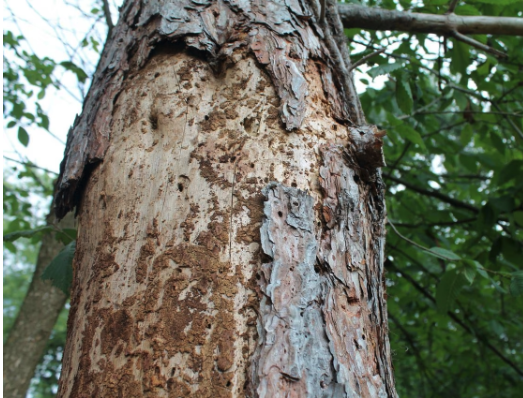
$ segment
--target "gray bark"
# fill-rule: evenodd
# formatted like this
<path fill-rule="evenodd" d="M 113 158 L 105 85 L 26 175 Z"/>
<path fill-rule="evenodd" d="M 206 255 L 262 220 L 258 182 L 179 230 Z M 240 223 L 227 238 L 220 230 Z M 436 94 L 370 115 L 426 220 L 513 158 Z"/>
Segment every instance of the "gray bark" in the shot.
<path fill-rule="evenodd" d="M 5 398 L 24 398 L 37 366 L 45 350 L 50 335 L 60 312 L 64 306 L 67 298 L 63 292 L 52 285 L 49 280 L 44 281 L 40 277 L 44 270 L 51 261 L 63 248 L 63 244 L 56 240 L 53 233 L 49 233 L 43 236 L 37 259 L 36 266 L 30 286 L 4 347 L 3 357 L 4 373 L 3 384 Z M 73 228 L 74 219 L 71 213 L 57 224 L 62 228 Z M 48 215 L 48 222 L 54 221 L 54 215 Z"/>

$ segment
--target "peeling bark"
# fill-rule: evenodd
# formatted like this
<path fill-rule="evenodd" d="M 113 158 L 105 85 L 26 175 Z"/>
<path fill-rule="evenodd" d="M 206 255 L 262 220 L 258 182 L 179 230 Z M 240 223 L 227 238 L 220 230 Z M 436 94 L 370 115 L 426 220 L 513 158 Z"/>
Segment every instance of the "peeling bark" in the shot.
<path fill-rule="evenodd" d="M 382 271 L 384 206 L 378 168 L 382 164 L 381 133 L 373 126 L 353 126 L 339 70 L 332 62 L 316 20 L 304 1 L 181 1 L 127 2 L 104 53 L 84 108 L 70 134 L 62 170 L 57 212 L 63 214 L 75 205 L 80 219 L 67 341 L 59 393 L 60 397 L 179 396 L 216 397 L 338 396 L 395 397 L 388 345 Z"/>
<path fill-rule="evenodd" d="M 167 44 L 182 43 L 189 48 L 202 52 L 217 72 L 234 61 L 237 49 L 249 49 L 271 77 L 281 102 L 280 113 L 288 131 L 301 127 L 305 114 L 305 100 L 309 92 L 304 73 L 309 60 L 322 60 L 323 89 L 331 106 L 332 116 L 341 121 L 349 121 L 349 112 L 339 92 L 345 78 L 332 68 L 329 51 L 321 44 L 322 28 L 314 24 L 315 18 L 306 2 L 295 0 L 265 0 L 255 3 L 247 1 L 206 0 L 195 2 L 188 0 L 166 1 L 155 0 L 144 3 L 137 1 L 127 1 L 123 8 L 119 23 L 105 47 L 80 117 L 76 119 L 69 135 L 59 181 L 59 191 L 56 198 L 57 215 L 61 217 L 77 204 L 82 183 L 89 173 L 90 165 L 103 159 L 110 141 L 110 127 L 113 122 L 113 106 L 129 72 L 142 68 L 155 48 Z"/>
<path fill-rule="evenodd" d="M 262 250 L 272 261 L 263 265 L 260 274 L 260 285 L 264 296 L 260 304 L 259 337 L 258 349 L 253 359 L 253 382 L 259 397 L 395 397 L 388 336 L 388 325 L 385 301 L 383 257 L 384 241 L 384 202 L 381 180 L 377 171 L 370 179 L 364 180 L 356 174 L 363 171 L 358 165 L 349 163 L 350 155 L 343 147 L 327 146 L 321 149 L 323 161 L 320 171 L 320 182 L 323 192 L 322 211 L 323 227 L 318 231 L 312 197 L 305 192 L 273 183 L 263 190 L 267 199 L 264 212 L 265 218 L 261 231 Z"/>

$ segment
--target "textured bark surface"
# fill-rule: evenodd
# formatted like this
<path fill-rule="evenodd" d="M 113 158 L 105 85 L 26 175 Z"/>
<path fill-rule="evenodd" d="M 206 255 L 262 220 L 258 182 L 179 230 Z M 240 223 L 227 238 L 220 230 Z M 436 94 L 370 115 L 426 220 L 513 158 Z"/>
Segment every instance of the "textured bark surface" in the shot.
<path fill-rule="evenodd" d="M 388 347 L 382 268 L 384 205 L 377 166 L 382 165 L 381 134 L 374 126 L 351 126 L 338 78 L 307 5 L 296 1 L 152 2 L 128 2 L 105 50 L 83 113 L 70 134 L 62 171 L 58 208 L 59 215 L 78 205 L 79 228 L 67 342 L 59 394 L 63 397 L 275 397 L 279 396 L 340 397 L 395 397 Z M 103 159 L 95 168 L 88 164 Z"/>
<path fill-rule="evenodd" d="M 263 187 L 273 180 L 311 192 L 319 201 L 318 171 L 322 162 L 318 147 L 331 142 L 347 145 L 348 130 L 328 117 L 329 108 L 316 65 L 311 62 L 306 75 L 311 101 L 307 104 L 306 117 L 299 132 L 287 133 L 279 115 L 279 99 L 268 77 L 247 54 L 222 75 L 216 76 L 207 62 L 182 53 L 157 53 L 144 69 L 129 78 L 115 105 L 111 142 L 104 160 L 93 173 L 87 185 L 79 212 L 79 228 L 67 346 L 64 361 L 60 395 L 66 397 L 159 396 L 244 397 L 248 370 L 257 342 L 257 315 L 260 297 L 256 274 L 260 266 L 260 230 L 263 212 Z"/>
<path fill-rule="evenodd" d="M 321 44 L 322 28 L 312 22 L 315 18 L 307 3 L 299 0 L 263 0 L 255 3 L 244 0 L 208 0 L 196 1 L 188 0 L 166 1 L 156 0 L 147 2 L 127 1 L 123 8 L 120 21 L 104 50 L 81 116 L 76 120 L 69 136 L 62 165 L 56 204 L 58 217 L 73 209 L 79 198 L 79 190 L 90 169 L 89 165 L 102 160 L 109 145 L 114 103 L 129 73 L 143 67 L 155 47 L 169 43 L 181 43 L 202 53 L 217 72 L 234 62 L 236 50 L 242 49 L 253 54 L 269 75 L 280 99 L 279 111 L 287 130 L 299 128 L 305 116 L 306 98 L 308 94 L 308 85 L 304 75 L 309 60 L 321 60 L 320 66 L 324 92 L 330 104 L 329 109 L 330 115 L 340 121 L 349 121 L 349 111 L 339 92 L 346 77 L 337 74 L 331 64 L 329 50 Z"/>
<path fill-rule="evenodd" d="M 264 296 L 260 304 L 259 343 L 253 362 L 253 383 L 260 397 L 395 397 L 389 349 L 383 261 L 384 237 L 384 206 L 381 180 L 377 172 L 371 175 L 351 160 L 355 158 L 342 147 L 326 146 L 321 149 L 323 161 L 319 172 L 323 198 L 321 205 L 321 220 L 314 214 L 314 198 L 302 191 L 274 183 L 265 189 L 266 202 L 261 237 L 263 252 L 273 260 L 263 265 L 261 283 Z"/>
<path fill-rule="evenodd" d="M 60 312 L 63 308 L 67 298 L 63 292 L 52 285 L 49 280 L 44 281 L 39 277 L 52 260 L 63 248 L 63 244 L 55 239 L 54 234 L 46 234 L 43 238 L 38 254 L 35 271 L 29 288 L 8 338 L 3 348 L 3 392 L 5 397 L 14 398 L 24 398 L 36 368 L 44 352 L 50 335 Z M 69 214 L 57 225 L 62 228 L 73 228 L 74 222 L 73 215 Z M 49 215 L 48 221 L 54 220 L 54 215 Z"/>

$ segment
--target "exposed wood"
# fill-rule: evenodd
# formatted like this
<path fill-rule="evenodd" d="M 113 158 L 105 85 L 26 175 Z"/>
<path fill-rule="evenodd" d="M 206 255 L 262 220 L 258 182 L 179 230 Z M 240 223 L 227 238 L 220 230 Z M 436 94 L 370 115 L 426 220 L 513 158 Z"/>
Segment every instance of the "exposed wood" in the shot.
<path fill-rule="evenodd" d="M 349 111 L 340 90 L 346 79 L 328 63 L 331 57 L 326 47 L 321 45 L 322 28 L 310 24 L 316 19 L 306 3 L 291 1 L 288 6 L 278 1 L 265 0 L 256 4 L 248 2 L 228 3 L 224 2 L 179 0 L 175 3 L 156 1 L 144 3 L 127 1 L 123 8 L 119 23 L 104 49 L 81 115 L 75 122 L 68 137 L 56 201 L 57 215 L 61 217 L 75 206 L 78 201 L 81 187 L 92 165 L 103 159 L 109 143 L 114 101 L 120 91 L 128 73 L 144 66 L 154 48 L 163 45 L 183 44 L 204 54 L 217 72 L 234 61 L 235 51 L 239 49 L 248 49 L 269 74 L 281 101 L 280 114 L 288 131 L 301 127 L 305 114 L 305 99 L 308 93 L 308 85 L 304 77 L 305 68 L 309 60 L 324 60 L 320 65 L 324 90 L 330 103 L 332 115 L 339 121 L 349 121 Z"/>
<path fill-rule="evenodd" d="M 261 296 L 256 275 L 261 266 L 259 232 L 263 215 L 262 189 L 272 180 L 309 192 L 318 204 L 322 196 L 318 183 L 318 171 L 321 165 L 320 146 L 332 143 L 348 145 L 348 130 L 329 116 L 329 106 L 316 64 L 309 62 L 306 75 L 309 91 L 305 119 L 299 131 L 287 133 L 279 114 L 279 98 L 269 79 L 248 53 L 217 77 L 207 62 L 183 53 L 162 52 L 156 54 L 144 68 L 129 77 L 116 102 L 110 143 L 104 160 L 94 171 L 87 184 L 79 211 L 79 231 L 68 340 L 64 359 L 60 397 L 125 396 L 160 397 L 165 396 L 244 397 L 244 385 L 251 385 L 249 368 L 257 343 L 258 314 Z"/>
<path fill-rule="evenodd" d="M 65 294 L 57 288 L 53 286 L 49 280 L 44 281 L 40 277 L 42 273 L 56 255 L 63 249 L 64 245 L 55 239 L 54 233 L 49 233 L 43 236 L 41 246 L 38 253 L 35 271 L 29 288 L 8 338 L 3 347 L 3 362 L 4 366 L 3 385 L 4 396 L 11 398 L 26 398 L 28 388 L 37 366 L 45 350 L 47 343 L 60 312 L 63 308 L 67 298 Z M 69 214 L 57 225 L 62 228 L 73 228 L 74 222 L 73 215 Z M 50 214 L 47 222 L 54 222 L 54 214 Z"/>
<path fill-rule="evenodd" d="M 452 13 L 443 15 L 416 13 L 381 9 L 350 4 L 339 4 L 338 8 L 345 28 L 357 28 L 375 30 L 391 30 L 408 32 L 429 33 L 444 35 L 450 35 L 455 31 L 464 34 L 519 35 L 523 35 L 523 18 L 513 17 L 471 16 L 463 16 Z"/>
<path fill-rule="evenodd" d="M 177 1 L 127 2 L 99 66 L 83 112 L 70 133 L 62 170 L 57 210 L 60 215 L 77 205 L 79 228 L 68 335 L 59 392 L 60 397 L 124 396 L 155 397 L 185 396 L 208 397 L 396 397 L 388 341 L 383 269 L 384 203 L 379 167 L 384 165 L 381 147 L 383 134 L 373 126 L 359 126 L 346 103 L 345 77 L 333 63 L 325 33 L 307 4 L 296 1 Z M 350 64 L 331 1 L 327 5 L 327 24 L 345 66 Z"/>

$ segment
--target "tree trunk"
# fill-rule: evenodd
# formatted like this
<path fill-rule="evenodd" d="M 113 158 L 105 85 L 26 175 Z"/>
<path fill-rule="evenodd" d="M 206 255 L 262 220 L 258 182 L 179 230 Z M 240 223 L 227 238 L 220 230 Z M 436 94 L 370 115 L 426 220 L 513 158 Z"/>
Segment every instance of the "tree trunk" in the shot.
<path fill-rule="evenodd" d="M 67 298 L 65 294 L 57 288 L 53 286 L 49 280 L 41 280 L 41 274 L 51 261 L 63 248 L 63 244 L 56 240 L 53 233 L 44 235 L 38 255 L 34 274 L 27 293 L 4 347 L 3 355 L 4 373 L 3 380 L 4 396 L 8 398 L 21 398 L 25 397 L 36 368 L 45 350 L 47 343 L 60 312 L 63 308 Z M 73 214 L 69 214 L 58 225 L 62 228 L 73 228 L 74 222 Z M 55 219 L 54 215 L 48 215 L 48 223 Z"/>
<path fill-rule="evenodd" d="M 323 39 L 326 35 L 307 5 L 297 2 L 178 1 L 174 4 L 158 1 L 143 3 L 128 1 L 105 49 L 82 114 L 69 136 L 56 212 L 61 215 L 77 205 L 79 228 L 67 342 L 59 393 L 61 397 L 289 397 L 396 397 L 390 360 L 383 272 L 384 224 L 385 210 L 380 174 L 382 134 L 373 126 L 356 126 L 352 121 L 355 107 L 345 101 L 350 95 Z"/>

